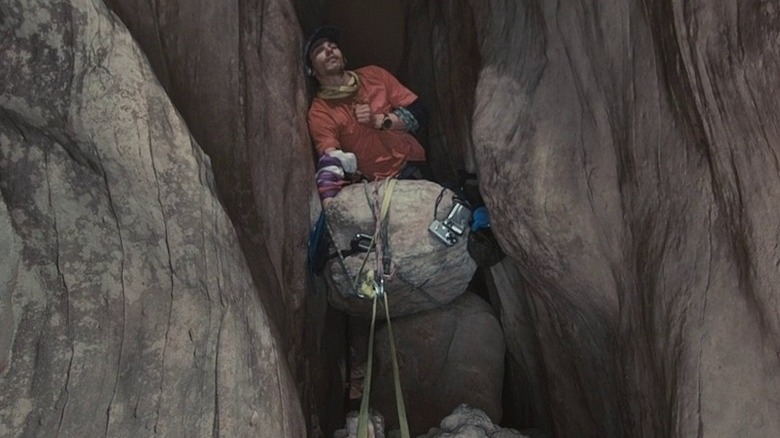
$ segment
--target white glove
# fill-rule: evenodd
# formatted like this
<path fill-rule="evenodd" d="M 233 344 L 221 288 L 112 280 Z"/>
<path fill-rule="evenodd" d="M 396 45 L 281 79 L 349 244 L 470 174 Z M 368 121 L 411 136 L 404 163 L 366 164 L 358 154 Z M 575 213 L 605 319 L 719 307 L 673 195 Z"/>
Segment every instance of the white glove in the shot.
<path fill-rule="evenodd" d="M 353 153 L 349 152 L 345 152 L 337 149 L 330 151 L 327 154 L 337 159 L 341 162 L 344 172 L 349 173 L 354 173 L 357 169 L 357 162 L 356 157 Z"/>

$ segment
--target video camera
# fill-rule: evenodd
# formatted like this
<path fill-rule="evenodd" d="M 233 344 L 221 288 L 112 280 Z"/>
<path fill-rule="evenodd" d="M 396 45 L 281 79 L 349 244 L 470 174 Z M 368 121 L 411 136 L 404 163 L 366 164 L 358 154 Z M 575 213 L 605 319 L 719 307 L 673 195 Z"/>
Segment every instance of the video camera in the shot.
<path fill-rule="evenodd" d="M 471 211 L 467 203 L 458 197 L 453 197 L 453 204 L 446 218 L 442 222 L 435 218 L 429 227 L 429 231 L 446 245 L 451 246 L 458 242 L 458 236 L 462 235 L 468 226 L 471 216 Z"/>

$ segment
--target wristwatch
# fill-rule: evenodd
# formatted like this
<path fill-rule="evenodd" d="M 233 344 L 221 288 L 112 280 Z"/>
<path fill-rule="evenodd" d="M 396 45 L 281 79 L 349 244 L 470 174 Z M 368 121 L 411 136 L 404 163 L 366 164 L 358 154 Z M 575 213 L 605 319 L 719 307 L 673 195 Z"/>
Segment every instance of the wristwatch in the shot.
<path fill-rule="evenodd" d="M 388 130 L 392 128 L 393 124 L 393 121 L 386 113 L 382 121 L 381 128 L 383 130 Z"/>

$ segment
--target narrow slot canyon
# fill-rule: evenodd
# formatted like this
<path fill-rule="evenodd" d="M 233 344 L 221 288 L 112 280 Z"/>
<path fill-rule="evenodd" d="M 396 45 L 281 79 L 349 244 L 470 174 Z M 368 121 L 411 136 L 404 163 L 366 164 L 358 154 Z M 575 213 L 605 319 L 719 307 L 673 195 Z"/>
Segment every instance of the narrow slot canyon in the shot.
<path fill-rule="evenodd" d="M 450 253 L 426 231 L 455 201 L 421 181 L 396 186 L 388 235 L 398 275 L 388 297 L 408 419 L 414 437 L 460 436 L 449 416 L 462 402 L 479 409 L 490 418 L 475 416 L 483 436 L 574 437 L 683 437 L 780 436 L 780 312 L 778 308 L 780 203 L 780 115 L 776 110 L 780 10 L 760 0 L 731 4 L 709 0 L 611 3 L 477 0 L 243 0 L 239 2 L 134 0 L 6 0 L 0 3 L 0 332 L 0 436 L 213 437 L 336 438 L 358 405 L 366 370 L 371 301 L 344 297 L 337 287 L 349 278 L 333 258 L 322 276 L 313 276 L 307 263 L 308 238 L 321 210 L 315 182 L 316 162 L 306 115 L 317 85 L 302 72 L 302 43 L 320 24 L 338 26 L 348 69 L 379 64 L 422 99 L 431 113 L 423 138 L 435 182 L 453 189 L 466 171 L 490 214 L 491 230 L 504 258 L 479 268 L 460 240 Z M 380 315 L 375 336 L 371 406 L 384 416 L 386 436 L 398 436 L 388 325 Z M 342 192 L 334 206 L 372 217 L 362 185 Z M 331 233 L 341 249 L 355 233 L 373 231 L 344 221 Z"/>
<path fill-rule="evenodd" d="M 465 290 L 458 292 L 456 301 L 438 301 L 420 287 L 414 293 L 434 303 L 394 319 L 393 328 L 408 419 L 412 436 L 423 435 L 462 403 L 484 411 L 497 425 L 519 429 L 524 436 L 552 436 L 552 425 L 546 416 L 541 371 L 523 357 L 516 359 L 507 351 L 499 319 L 501 303 L 490 268 L 474 268 L 467 263 L 445 267 L 474 273 Z M 320 16 L 306 16 L 317 10 L 312 3 L 297 3 L 304 39 L 322 25 L 336 26 L 341 32 L 339 46 L 347 61 L 347 69 L 375 64 L 388 70 L 420 97 L 430 108 L 431 119 L 422 142 L 426 147 L 434 181 L 455 189 L 464 173 L 476 173 L 471 136 L 471 115 L 474 110 L 474 94 L 481 65 L 473 13 L 467 5 L 445 7 L 421 3 L 407 6 L 395 1 L 373 2 L 369 7 L 361 1 L 333 2 L 323 2 Z M 338 339 L 346 336 L 346 342 L 328 355 L 340 372 L 330 374 L 337 379 L 330 387 L 334 393 L 320 399 L 319 404 L 330 405 L 321 418 L 334 420 L 321 425 L 326 436 L 343 427 L 345 411 L 359 411 L 365 375 L 370 315 L 370 306 L 349 303 L 357 298 L 336 298 L 335 308 L 330 308 L 333 333 L 326 336 Z M 386 325 L 380 320 L 376 336 L 371 398 L 371 406 L 384 416 L 385 427 L 391 430 L 398 427 L 394 382 Z M 402 206 L 411 212 L 395 222 L 399 226 L 426 229 L 432 202 L 421 196 Z M 337 294 L 340 284 L 318 279 L 322 284 L 315 289 Z M 512 309 L 530 323 L 530 307 Z M 323 275 L 341 274 L 342 267 L 332 261 L 334 266 Z M 335 389 L 345 380 L 348 384 L 346 396 Z M 311 96 L 317 83 L 312 77 L 307 87 Z M 478 192 L 477 179 L 470 179 L 472 191 Z M 523 344 L 527 354 L 535 343 Z M 532 340 L 534 335 L 530 330 L 523 335 Z M 431 266 L 429 276 L 436 276 L 436 269 Z M 441 263 L 432 257 L 430 263 Z M 519 285 L 511 285 L 520 293 Z"/>

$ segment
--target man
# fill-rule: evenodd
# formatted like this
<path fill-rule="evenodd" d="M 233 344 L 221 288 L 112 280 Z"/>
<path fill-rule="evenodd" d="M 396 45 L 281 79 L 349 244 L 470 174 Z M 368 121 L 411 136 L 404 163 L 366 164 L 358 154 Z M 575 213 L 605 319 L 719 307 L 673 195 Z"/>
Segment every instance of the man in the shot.
<path fill-rule="evenodd" d="M 319 88 L 308 113 L 309 128 L 319 156 L 317 182 L 321 198 L 325 204 L 347 183 L 345 175 L 357 171 L 371 180 L 393 177 L 420 176 L 420 166 L 426 159 L 425 151 L 414 135 L 427 121 L 427 110 L 417 97 L 386 70 L 376 66 L 368 66 L 351 71 L 345 69 L 346 61 L 338 46 L 340 32 L 332 27 L 321 27 L 305 42 L 303 55 L 306 73 L 318 80 Z"/>

